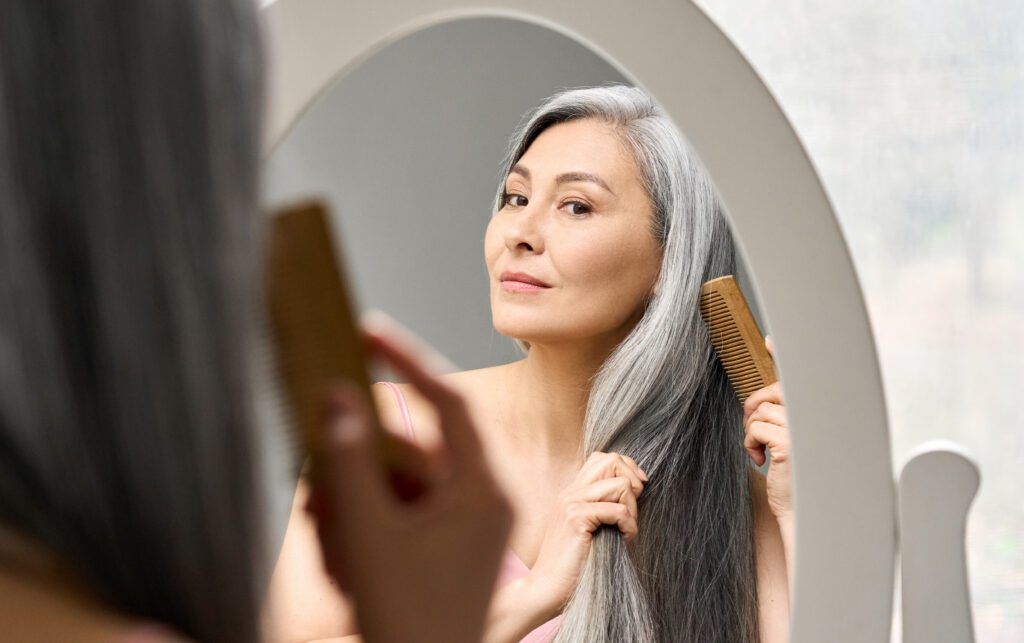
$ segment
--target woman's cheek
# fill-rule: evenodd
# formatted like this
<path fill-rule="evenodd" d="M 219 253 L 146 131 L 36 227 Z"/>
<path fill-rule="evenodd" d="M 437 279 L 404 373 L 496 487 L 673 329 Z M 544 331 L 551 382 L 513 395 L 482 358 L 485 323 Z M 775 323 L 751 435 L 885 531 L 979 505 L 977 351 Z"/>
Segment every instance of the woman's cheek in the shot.
<path fill-rule="evenodd" d="M 492 217 L 485 232 L 484 247 L 484 257 L 487 270 L 490 277 L 494 279 L 494 268 L 504 246 L 496 221 L 496 217 Z"/>

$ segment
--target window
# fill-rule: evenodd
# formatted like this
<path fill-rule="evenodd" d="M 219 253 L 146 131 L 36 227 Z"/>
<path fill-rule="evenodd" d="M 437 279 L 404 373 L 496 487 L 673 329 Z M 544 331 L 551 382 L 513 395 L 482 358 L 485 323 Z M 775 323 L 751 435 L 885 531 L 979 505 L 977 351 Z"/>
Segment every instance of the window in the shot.
<path fill-rule="evenodd" d="M 975 3 L 950 0 L 866 0 L 861 2 L 786 0 L 696 0 L 754 64 L 786 112 L 808 150 L 829 193 L 850 247 L 866 299 L 880 357 L 891 425 L 894 465 L 900 468 L 909 449 L 931 438 L 949 438 L 972 450 L 982 469 L 982 485 L 969 517 L 968 548 L 975 630 L 978 641 L 1024 641 L 1024 448 L 1024 75 L 1024 3 L 1014 0 Z"/>

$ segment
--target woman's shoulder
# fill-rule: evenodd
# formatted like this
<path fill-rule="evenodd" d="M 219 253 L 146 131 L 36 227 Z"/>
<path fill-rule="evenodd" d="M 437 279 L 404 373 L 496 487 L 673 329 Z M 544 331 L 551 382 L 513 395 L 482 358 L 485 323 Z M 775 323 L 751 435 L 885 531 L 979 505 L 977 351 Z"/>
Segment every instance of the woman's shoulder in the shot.
<path fill-rule="evenodd" d="M 440 438 L 437 415 L 432 405 L 411 384 L 379 382 L 372 387 L 375 402 L 383 424 L 390 430 L 398 434 L 405 434 L 407 424 L 411 424 L 412 433 L 417 442 L 429 444 Z M 500 383 L 507 374 L 509 363 L 477 369 L 448 373 L 441 376 L 441 380 L 448 384 L 463 396 L 472 414 L 478 418 L 486 415 L 483 411 L 495 403 L 497 392 L 501 390 Z"/>
<path fill-rule="evenodd" d="M 470 404 L 494 391 L 496 384 L 503 380 L 512 364 L 504 364 L 476 369 L 446 373 L 439 378 L 461 393 Z M 389 407 L 397 403 L 396 388 L 411 408 L 429 406 L 429 402 L 423 398 L 414 386 L 404 383 L 378 382 L 372 387 L 375 401 L 380 405 Z"/>
<path fill-rule="evenodd" d="M 140 621 L 109 608 L 68 577 L 59 574 L 39 577 L 0 568 L 0 594 L 5 598 L 0 603 L 0 623 L 4 623 L 4 635 L 13 640 L 70 640 L 101 643 L 158 643 L 188 641 L 172 630 L 160 624 Z M 40 619 L 39 614 L 46 614 L 46 618 Z"/>

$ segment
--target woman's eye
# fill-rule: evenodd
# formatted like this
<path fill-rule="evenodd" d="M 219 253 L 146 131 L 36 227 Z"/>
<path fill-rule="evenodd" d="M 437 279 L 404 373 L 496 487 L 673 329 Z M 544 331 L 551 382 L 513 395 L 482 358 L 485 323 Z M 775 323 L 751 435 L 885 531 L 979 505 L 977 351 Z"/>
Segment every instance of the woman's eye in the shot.
<path fill-rule="evenodd" d="M 503 203 L 505 206 L 518 207 L 525 207 L 528 203 L 527 198 L 523 195 L 511 193 L 505 193 L 503 196 Z"/>
<path fill-rule="evenodd" d="M 592 209 L 590 205 L 581 201 L 568 201 L 562 206 L 568 214 L 575 216 L 583 216 L 591 213 Z"/>

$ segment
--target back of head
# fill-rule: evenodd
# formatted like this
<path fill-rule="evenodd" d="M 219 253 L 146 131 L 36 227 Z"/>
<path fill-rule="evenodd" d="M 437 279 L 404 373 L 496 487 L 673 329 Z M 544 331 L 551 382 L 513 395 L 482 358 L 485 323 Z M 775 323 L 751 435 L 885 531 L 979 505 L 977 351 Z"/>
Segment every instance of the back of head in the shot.
<path fill-rule="evenodd" d="M 591 388 L 584 431 L 584 452 L 613 451 L 633 456 L 651 477 L 639 501 L 639 536 L 627 547 L 613 528 L 600 528 L 578 588 L 567 607 L 558 641 L 749 641 L 757 639 L 756 594 L 748 460 L 743 449 L 742 411 L 715 355 L 698 309 L 701 283 L 736 270 L 732 238 L 712 185 L 675 126 L 645 92 L 633 87 L 609 86 L 569 90 L 553 96 L 529 115 L 512 139 L 504 176 L 543 130 L 557 123 L 590 117 L 612 124 L 633 153 L 653 208 L 652 233 L 660 241 L 663 255 L 660 277 L 640 322 L 604 363 Z"/>
<path fill-rule="evenodd" d="M 252 307 L 262 61 L 252 0 L 96 0 L 70 3 L 6 0 L 0 4 L 0 525 L 48 549 L 114 609 L 165 623 L 198 640 L 257 641 L 259 522 L 245 358 Z M 19 562 L 0 551 L 0 566 Z"/>

